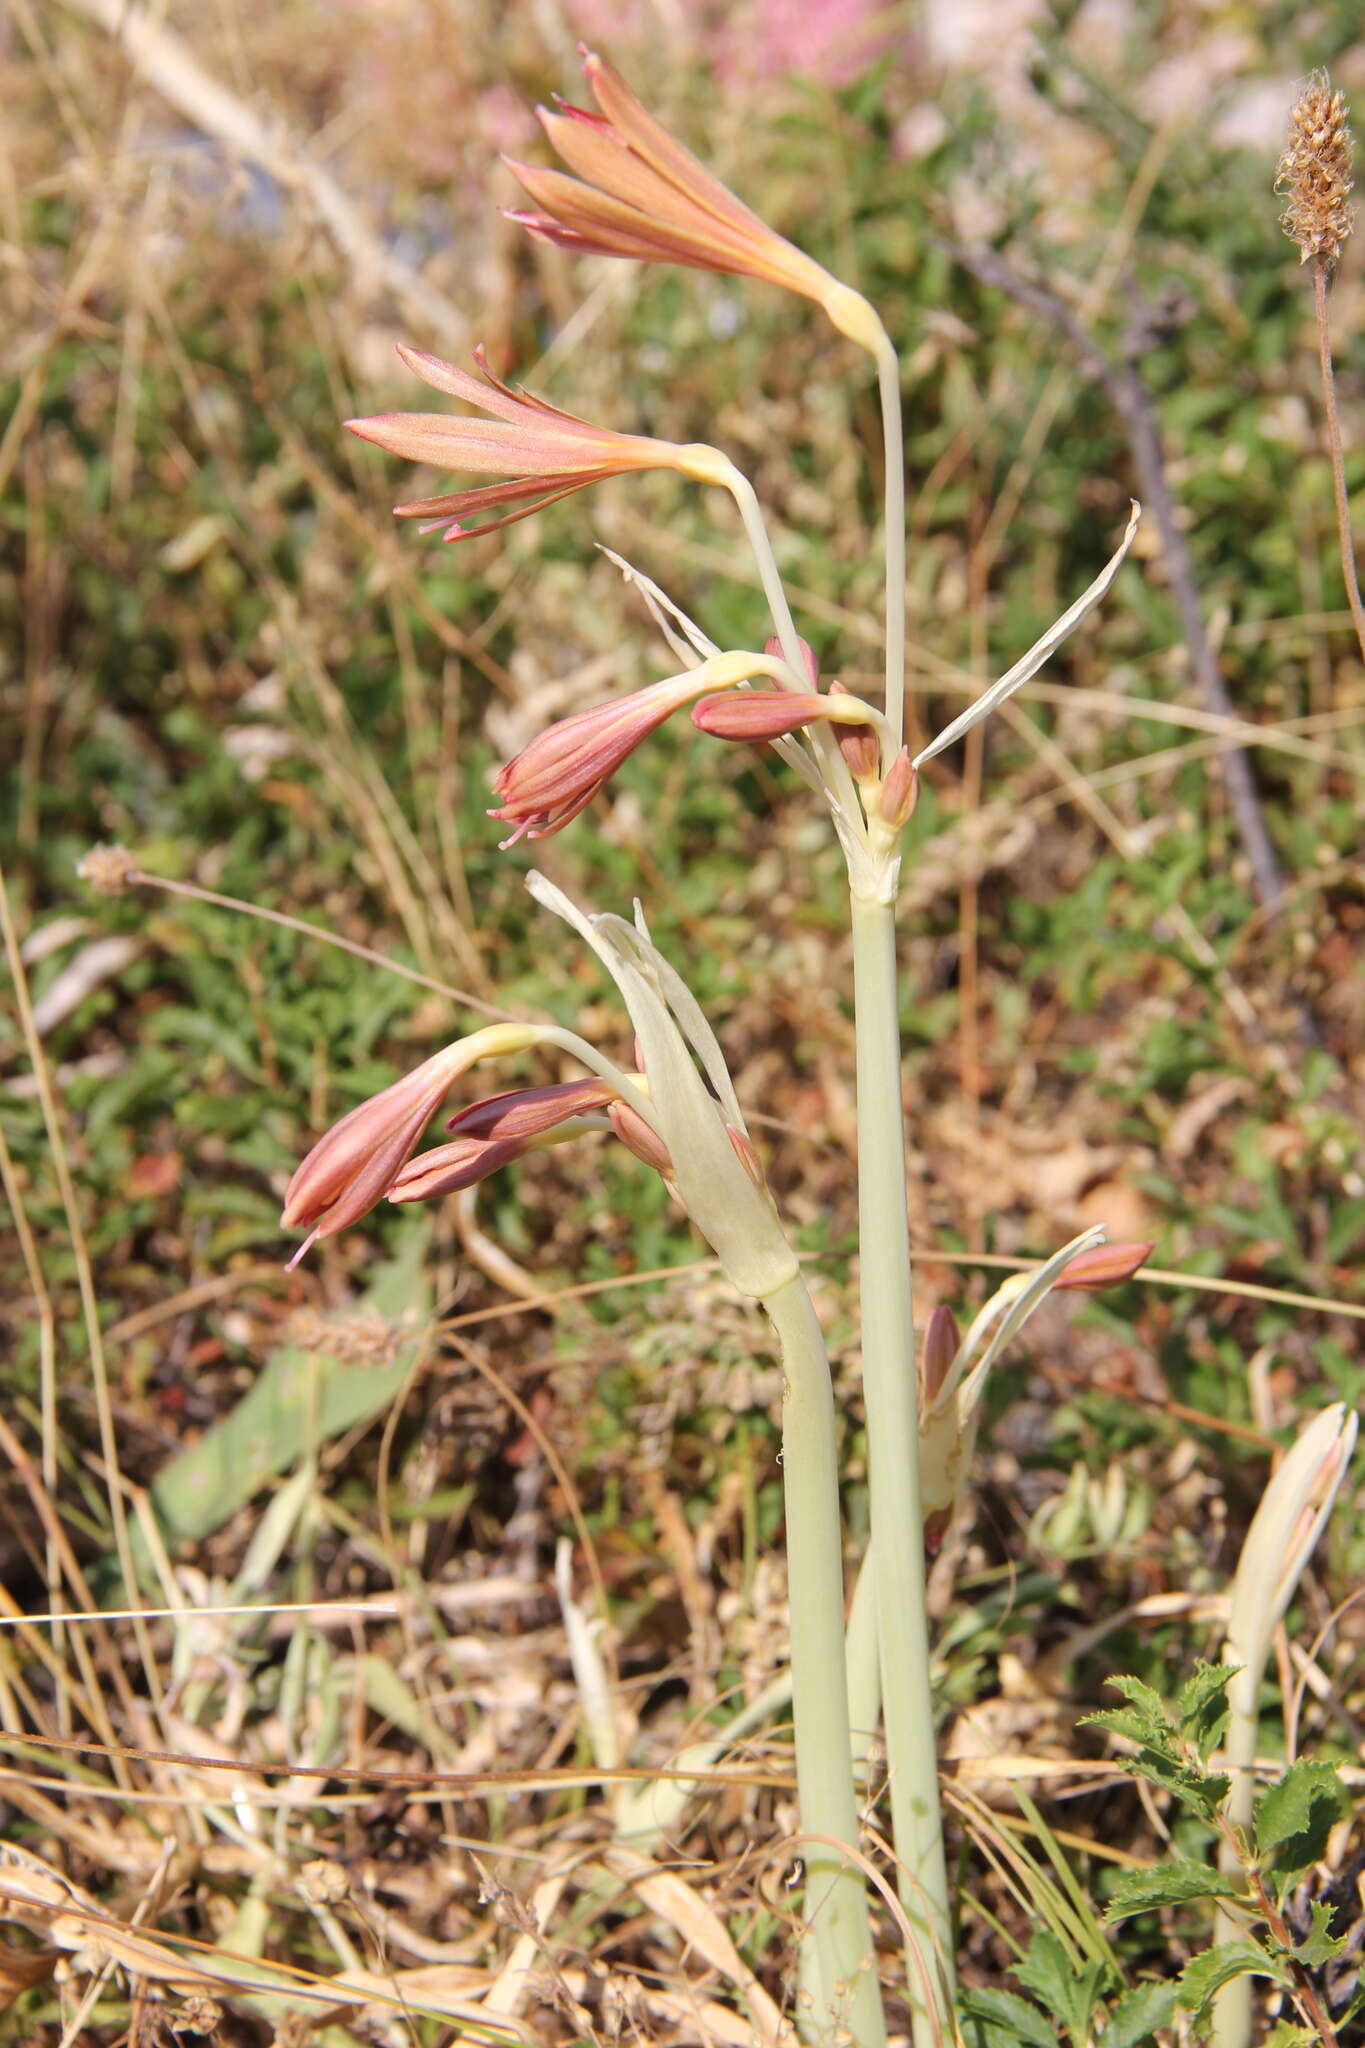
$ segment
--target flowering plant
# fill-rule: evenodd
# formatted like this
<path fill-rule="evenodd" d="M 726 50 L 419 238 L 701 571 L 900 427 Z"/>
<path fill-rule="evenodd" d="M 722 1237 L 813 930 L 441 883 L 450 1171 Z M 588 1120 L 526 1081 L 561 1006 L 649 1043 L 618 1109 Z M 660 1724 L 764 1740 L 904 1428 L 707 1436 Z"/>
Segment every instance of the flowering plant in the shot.
<path fill-rule="evenodd" d="M 536 1146 L 611 1131 L 665 1178 L 737 1287 L 762 1302 L 779 1336 L 785 1370 L 784 1451 L 796 1760 L 808 1876 L 802 1968 L 803 2029 L 814 2039 L 845 2029 L 864 2048 L 878 2048 L 886 2034 L 861 1866 L 850 1732 L 882 1715 L 915 2048 L 941 2041 L 950 2025 L 954 1969 L 930 1699 L 923 1552 L 963 1494 L 982 1389 L 997 1353 L 1054 1285 L 1098 1285 L 1132 1272 L 1148 1247 L 1098 1249 L 1095 1230 L 988 1302 L 960 1346 L 941 1316 L 930 1321 L 917 1399 L 897 1005 L 895 913 L 905 828 L 915 809 L 920 771 L 1031 677 L 1110 589 L 1135 535 L 1137 506 L 1109 562 L 1048 631 L 913 758 L 904 744 L 905 550 L 900 374 L 894 349 L 873 307 L 738 201 L 657 123 L 608 64 L 586 52 L 584 66 L 597 109 L 541 109 L 541 124 L 568 171 L 512 164 L 535 209 L 511 215 L 531 233 L 575 252 L 682 264 L 774 283 L 817 304 L 840 333 L 871 355 L 878 376 L 885 443 L 886 678 L 880 704 L 823 680 L 794 619 L 752 485 L 722 451 L 599 427 L 499 381 L 476 350 L 478 377 L 413 348 L 399 348 L 404 365 L 442 394 L 485 415 L 391 413 L 349 422 L 353 432 L 400 458 L 503 479 L 398 504 L 450 543 L 513 521 L 607 477 L 660 469 L 730 493 L 754 556 L 773 631 L 762 653 L 721 649 L 640 571 L 629 568 L 680 667 L 661 681 L 558 722 L 497 771 L 493 816 L 511 829 L 506 843 L 558 833 L 582 813 L 626 757 L 666 719 L 688 705 L 697 728 L 726 742 L 769 742 L 826 806 L 848 868 L 856 1015 L 862 1365 L 868 1424 L 871 1538 L 846 1643 L 843 1621 L 843 1556 L 830 1375 L 820 1328 L 771 1198 L 719 1047 L 687 985 L 652 945 L 644 919 L 586 915 L 540 875 L 529 878 L 533 896 L 577 931 L 616 983 L 637 1038 L 636 1067 L 621 1068 L 596 1046 L 550 1025 L 494 1026 L 446 1048 L 324 1135 L 291 1181 L 284 1219 L 324 1235 L 353 1223 L 380 1198 L 409 1203 L 465 1188 Z M 572 1054 L 592 1079 L 508 1090 L 456 1113 L 448 1142 L 419 1153 L 421 1136 L 455 1079 L 480 1059 L 541 1044 Z"/>

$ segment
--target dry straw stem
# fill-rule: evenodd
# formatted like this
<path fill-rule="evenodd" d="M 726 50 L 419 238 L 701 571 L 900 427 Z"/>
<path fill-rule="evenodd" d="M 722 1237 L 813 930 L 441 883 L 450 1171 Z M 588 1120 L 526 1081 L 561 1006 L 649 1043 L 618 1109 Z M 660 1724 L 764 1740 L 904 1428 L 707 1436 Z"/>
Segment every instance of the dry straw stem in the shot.
<path fill-rule="evenodd" d="M 1314 304 L 1323 397 L 1343 578 L 1359 648 L 1365 658 L 1365 615 L 1356 568 L 1327 310 L 1328 288 L 1344 244 L 1355 224 L 1350 203 L 1354 146 L 1344 94 L 1332 90 L 1325 72 L 1316 72 L 1292 109 L 1290 141 L 1278 167 L 1275 189 L 1288 199 L 1280 224 L 1300 248 L 1301 262 L 1313 264 Z"/>

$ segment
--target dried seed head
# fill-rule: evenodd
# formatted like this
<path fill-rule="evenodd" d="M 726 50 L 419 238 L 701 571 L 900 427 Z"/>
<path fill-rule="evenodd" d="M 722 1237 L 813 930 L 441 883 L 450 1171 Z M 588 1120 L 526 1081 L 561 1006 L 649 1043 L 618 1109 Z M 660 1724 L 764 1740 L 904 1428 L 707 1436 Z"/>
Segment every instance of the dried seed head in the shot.
<path fill-rule="evenodd" d="M 1279 163 L 1274 189 L 1288 200 L 1279 224 L 1300 247 L 1302 261 L 1318 260 L 1329 270 L 1334 268 L 1355 222 L 1350 203 L 1354 146 L 1344 94 L 1331 90 L 1326 71 L 1315 71 L 1291 111 L 1289 144 Z"/>
<path fill-rule="evenodd" d="M 116 845 L 100 845 L 90 849 L 76 865 L 77 877 L 103 896 L 117 896 L 125 893 L 134 881 L 139 871 L 137 859 L 126 848 Z"/>

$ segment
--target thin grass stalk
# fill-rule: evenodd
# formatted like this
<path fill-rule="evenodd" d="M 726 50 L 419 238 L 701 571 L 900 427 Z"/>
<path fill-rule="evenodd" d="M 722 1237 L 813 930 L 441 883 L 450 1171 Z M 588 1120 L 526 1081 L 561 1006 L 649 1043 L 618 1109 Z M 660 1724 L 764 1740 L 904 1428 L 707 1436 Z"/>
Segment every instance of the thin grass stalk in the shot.
<path fill-rule="evenodd" d="M 852 900 L 856 1026 L 860 1279 L 863 1373 L 867 1419 L 871 1541 L 875 1561 L 879 1656 L 899 1894 L 915 1940 L 906 1957 L 915 2048 L 930 2048 L 948 2033 L 953 1979 L 948 1893 L 929 1676 L 929 1640 L 925 1577 L 897 992 L 894 904 L 855 896 Z"/>
<path fill-rule="evenodd" d="M 1343 447 L 1336 399 L 1334 370 L 1328 316 L 1328 289 L 1331 269 L 1321 255 L 1313 263 L 1314 301 L 1321 377 L 1342 571 L 1350 611 L 1361 655 L 1365 659 L 1365 615 L 1355 563 L 1355 551 L 1344 471 Z"/>
<path fill-rule="evenodd" d="M 833 1395 L 824 1339 L 804 1282 L 797 1275 L 763 1301 L 781 1344 L 785 1381 L 783 1407 L 783 1473 L 788 1553 L 791 1661 L 797 1781 L 802 1833 L 807 1837 L 805 1912 L 815 1967 L 802 1970 L 802 1982 L 815 1993 L 817 2011 L 802 2015 L 803 2028 L 820 2040 L 845 2027 L 858 2048 L 882 2048 L 885 2026 L 863 1877 L 857 1863 L 858 1821 L 849 1748 L 849 1711 L 844 1659 L 842 1545 Z M 846 1858 L 834 1844 L 848 1845 Z"/>
<path fill-rule="evenodd" d="M 66 1147 L 65 1133 L 44 1048 L 37 1029 L 4 873 L 0 868 L 0 936 L 11 973 L 21 1028 L 37 1088 L 59 1197 L 67 1224 L 71 1255 L 75 1267 L 91 1369 L 91 1382 L 103 1461 L 107 1477 L 107 1494 L 115 1551 L 129 1607 L 135 1610 L 140 1596 L 122 1492 L 118 1442 L 93 1269 Z M 164 1699 L 150 1634 L 136 1614 L 132 1624 L 151 1699 L 159 1710 Z"/>

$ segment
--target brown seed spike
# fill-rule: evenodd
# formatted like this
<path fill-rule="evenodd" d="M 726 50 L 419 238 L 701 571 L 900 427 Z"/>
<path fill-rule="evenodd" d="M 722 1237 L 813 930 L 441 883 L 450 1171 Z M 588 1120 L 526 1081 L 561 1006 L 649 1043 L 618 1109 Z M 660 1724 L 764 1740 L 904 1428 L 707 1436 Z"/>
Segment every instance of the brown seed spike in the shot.
<path fill-rule="evenodd" d="M 1280 223 L 1286 234 L 1300 246 L 1302 261 L 1318 260 L 1328 271 L 1334 269 L 1355 221 L 1350 204 L 1354 146 L 1344 94 L 1332 90 L 1325 70 L 1314 73 L 1291 111 L 1289 144 L 1278 166 L 1275 188 L 1288 202 Z"/>

